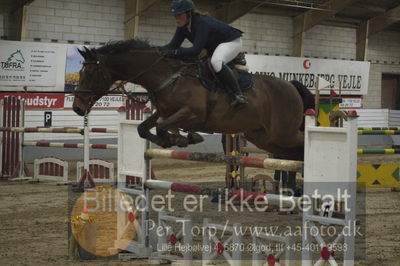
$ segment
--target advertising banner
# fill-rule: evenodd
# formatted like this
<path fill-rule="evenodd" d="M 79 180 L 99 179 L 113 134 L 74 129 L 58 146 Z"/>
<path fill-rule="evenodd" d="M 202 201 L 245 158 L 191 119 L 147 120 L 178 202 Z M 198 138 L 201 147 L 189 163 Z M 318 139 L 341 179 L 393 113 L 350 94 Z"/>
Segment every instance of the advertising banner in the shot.
<path fill-rule="evenodd" d="M 24 99 L 25 103 L 25 108 L 28 109 L 59 109 L 64 108 L 64 95 L 62 94 L 35 93 L 34 93 L 0 93 L 0 99 L 4 99 L 2 98 L 9 96 L 14 96 L 19 98 L 20 99 Z"/>
<path fill-rule="evenodd" d="M 118 109 L 119 107 L 124 106 L 124 97 L 121 95 L 107 95 L 102 97 L 96 102 L 92 108 L 95 109 Z M 65 97 L 64 108 L 67 109 L 72 109 L 72 105 L 74 100 L 74 95 L 70 94 L 66 94 Z"/>
<path fill-rule="evenodd" d="M 297 80 L 314 92 L 318 75 L 331 83 L 330 87 L 321 90 L 321 94 L 329 94 L 331 89 L 334 89 L 336 93 L 346 95 L 366 95 L 368 91 L 368 85 L 370 66 L 369 62 L 354 61 L 327 59 L 290 57 L 257 55 L 251 55 L 247 54 L 246 59 L 251 73 L 255 74 L 266 75 L 277 77 L 287 80 Z"/>
<path fill-rule="evenodd" d="M 17 91 L 21 90 L 36 91 L 59 91 L 63 91 L 64 85 L 64 78 L 66 54 L 66 45 L 60 44 L 39 43 L 31 42 L 0 41 L 0 90 L 5 91 Z"/>

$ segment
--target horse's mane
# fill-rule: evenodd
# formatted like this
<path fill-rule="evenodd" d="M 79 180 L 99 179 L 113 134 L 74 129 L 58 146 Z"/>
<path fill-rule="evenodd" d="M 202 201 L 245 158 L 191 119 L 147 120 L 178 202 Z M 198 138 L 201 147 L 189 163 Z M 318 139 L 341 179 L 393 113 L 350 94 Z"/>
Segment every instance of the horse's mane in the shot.
<path fill-rule="evenodd" d="M 97 52 L 103 54 L 113 54 L 122 52 L 126 52 L 130 50 L 136 50 L 141 49 L 139 50 L 144 50 L 152 48 L 152 47 L 147 40 L 137 39 L 131 39 L 129 40 L 115 41 L 111 41 L 101 47 L 96 49 Z"/>

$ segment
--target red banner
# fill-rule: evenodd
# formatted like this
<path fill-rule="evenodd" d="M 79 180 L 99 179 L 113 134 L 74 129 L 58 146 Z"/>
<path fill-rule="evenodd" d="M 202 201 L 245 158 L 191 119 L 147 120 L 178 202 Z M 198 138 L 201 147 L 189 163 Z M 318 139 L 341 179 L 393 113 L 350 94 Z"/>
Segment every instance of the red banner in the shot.
<path fill-rule="evenodd" d="M 20 99 L 24 99 L 25 103 L 25 108 L 28 109 L 59 109 L 64 108 L 64 94 L 59 94 L 27 93 L 0 93 L 0 99 L 3 99 L 4 97 L 11 96 L 15 96 L 19 98 Z"/>

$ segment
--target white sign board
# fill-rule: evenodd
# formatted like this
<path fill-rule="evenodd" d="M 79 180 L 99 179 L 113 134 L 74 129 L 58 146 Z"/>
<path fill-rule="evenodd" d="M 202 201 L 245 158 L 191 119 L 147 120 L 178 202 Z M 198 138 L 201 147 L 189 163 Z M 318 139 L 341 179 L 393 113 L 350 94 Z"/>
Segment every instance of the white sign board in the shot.
<path fill-rule="evenodd" d="M 339 104 L 340 109 L 358 109 L 362 108 L 362 98 L 342 98 L 342 103 Z"/>
<path fill-rule="evenodd" d="M 23 87 L 27 87 L 29 91 L 64 91 L 64 82 L 66 55 L 66 50 L 67 46 L 62 44 L 55 44 L 27 42 L 0 41 L 0 89 L 3 91 L 20 91 Z"/>
<path fill-rule="evenodd" d="M 315 90 L 317 77 L 321 77 L 332 84 L 326 88 L 321 90 L 321 94 L 329 94 L 330 90 L 334 89 L 337 94 L 350 95 L 366 95 L 368 91 L 368 86 L 370 63 L 368 62 L 340 60 L 328 59 L 307 58 L 289 57 L 276 56 L 254 55 L 247 54 L 246 59 L 251 73 L 256 74 L 275 76 L 287 80 L 298 80 L 312 91 Z"/>
<path fill-rule="evenodd" d="M 93 108 L 96 109 L 117 109 L 122 106 L 124 105 L 124 97 L 121 95 L 106 95 L 102 97 L 94 104 Z M 64 109 L 72 109 L 72 105 L 74 100 L 74 95 L 70 95 L 66 94 L 65 97 L 64 105 Z"/>

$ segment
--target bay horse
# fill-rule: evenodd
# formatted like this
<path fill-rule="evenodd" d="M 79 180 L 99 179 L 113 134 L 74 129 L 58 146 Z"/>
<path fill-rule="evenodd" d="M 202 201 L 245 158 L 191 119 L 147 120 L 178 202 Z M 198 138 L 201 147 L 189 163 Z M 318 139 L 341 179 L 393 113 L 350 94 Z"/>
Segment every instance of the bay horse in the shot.
<path fill-rule="evenodd" d="M 148 91 L 151 102 L 157 110 L 137 128 L 140 136 L 163 147 L 170 147 L 174 145 L 184 146 L 200 141 L 195 134 L 189 133 L 188 139 L 183 136 L 169 133 L 169 131 L 178 129 L 191 132 L 220 133 L 228 134 L 239 133 L 244 133 L 245 137 L 257 147 L 287 159 L 301 159 L 303 155 L 304 135 L 300 129 L 302 125 L 304 110 L 314 103 L 313 96 L 304 85 L 298 82 L 293 83 L 274 77 L 257 75 L 253 75 L 253 87 L 244 93 L 250 103 L 234 107 L 230 105 L 231 96 L 226 93 L 217 92 L 208 90 L 203 86 L 198 74 L 197 64 L 191 63 L 177 59 L 163 57 L 157 48 L 152 46 L 146 41 L 135 39 L 123 41 L 112 42 L 98 48 L 79 50 L 84 59 L 83 66 L 80 72 L 80 77 L 73 104 L 73 110 L 79 115 L 83 115 L 89 112 L 94 103 L 102 96 L 108 93 L 108 89 L 116 81 L 120 80 L 127 81 L 142 85 Z M 157 135 L 151 134 L 150 129 L 155 127 L 157 131 Z"/>

